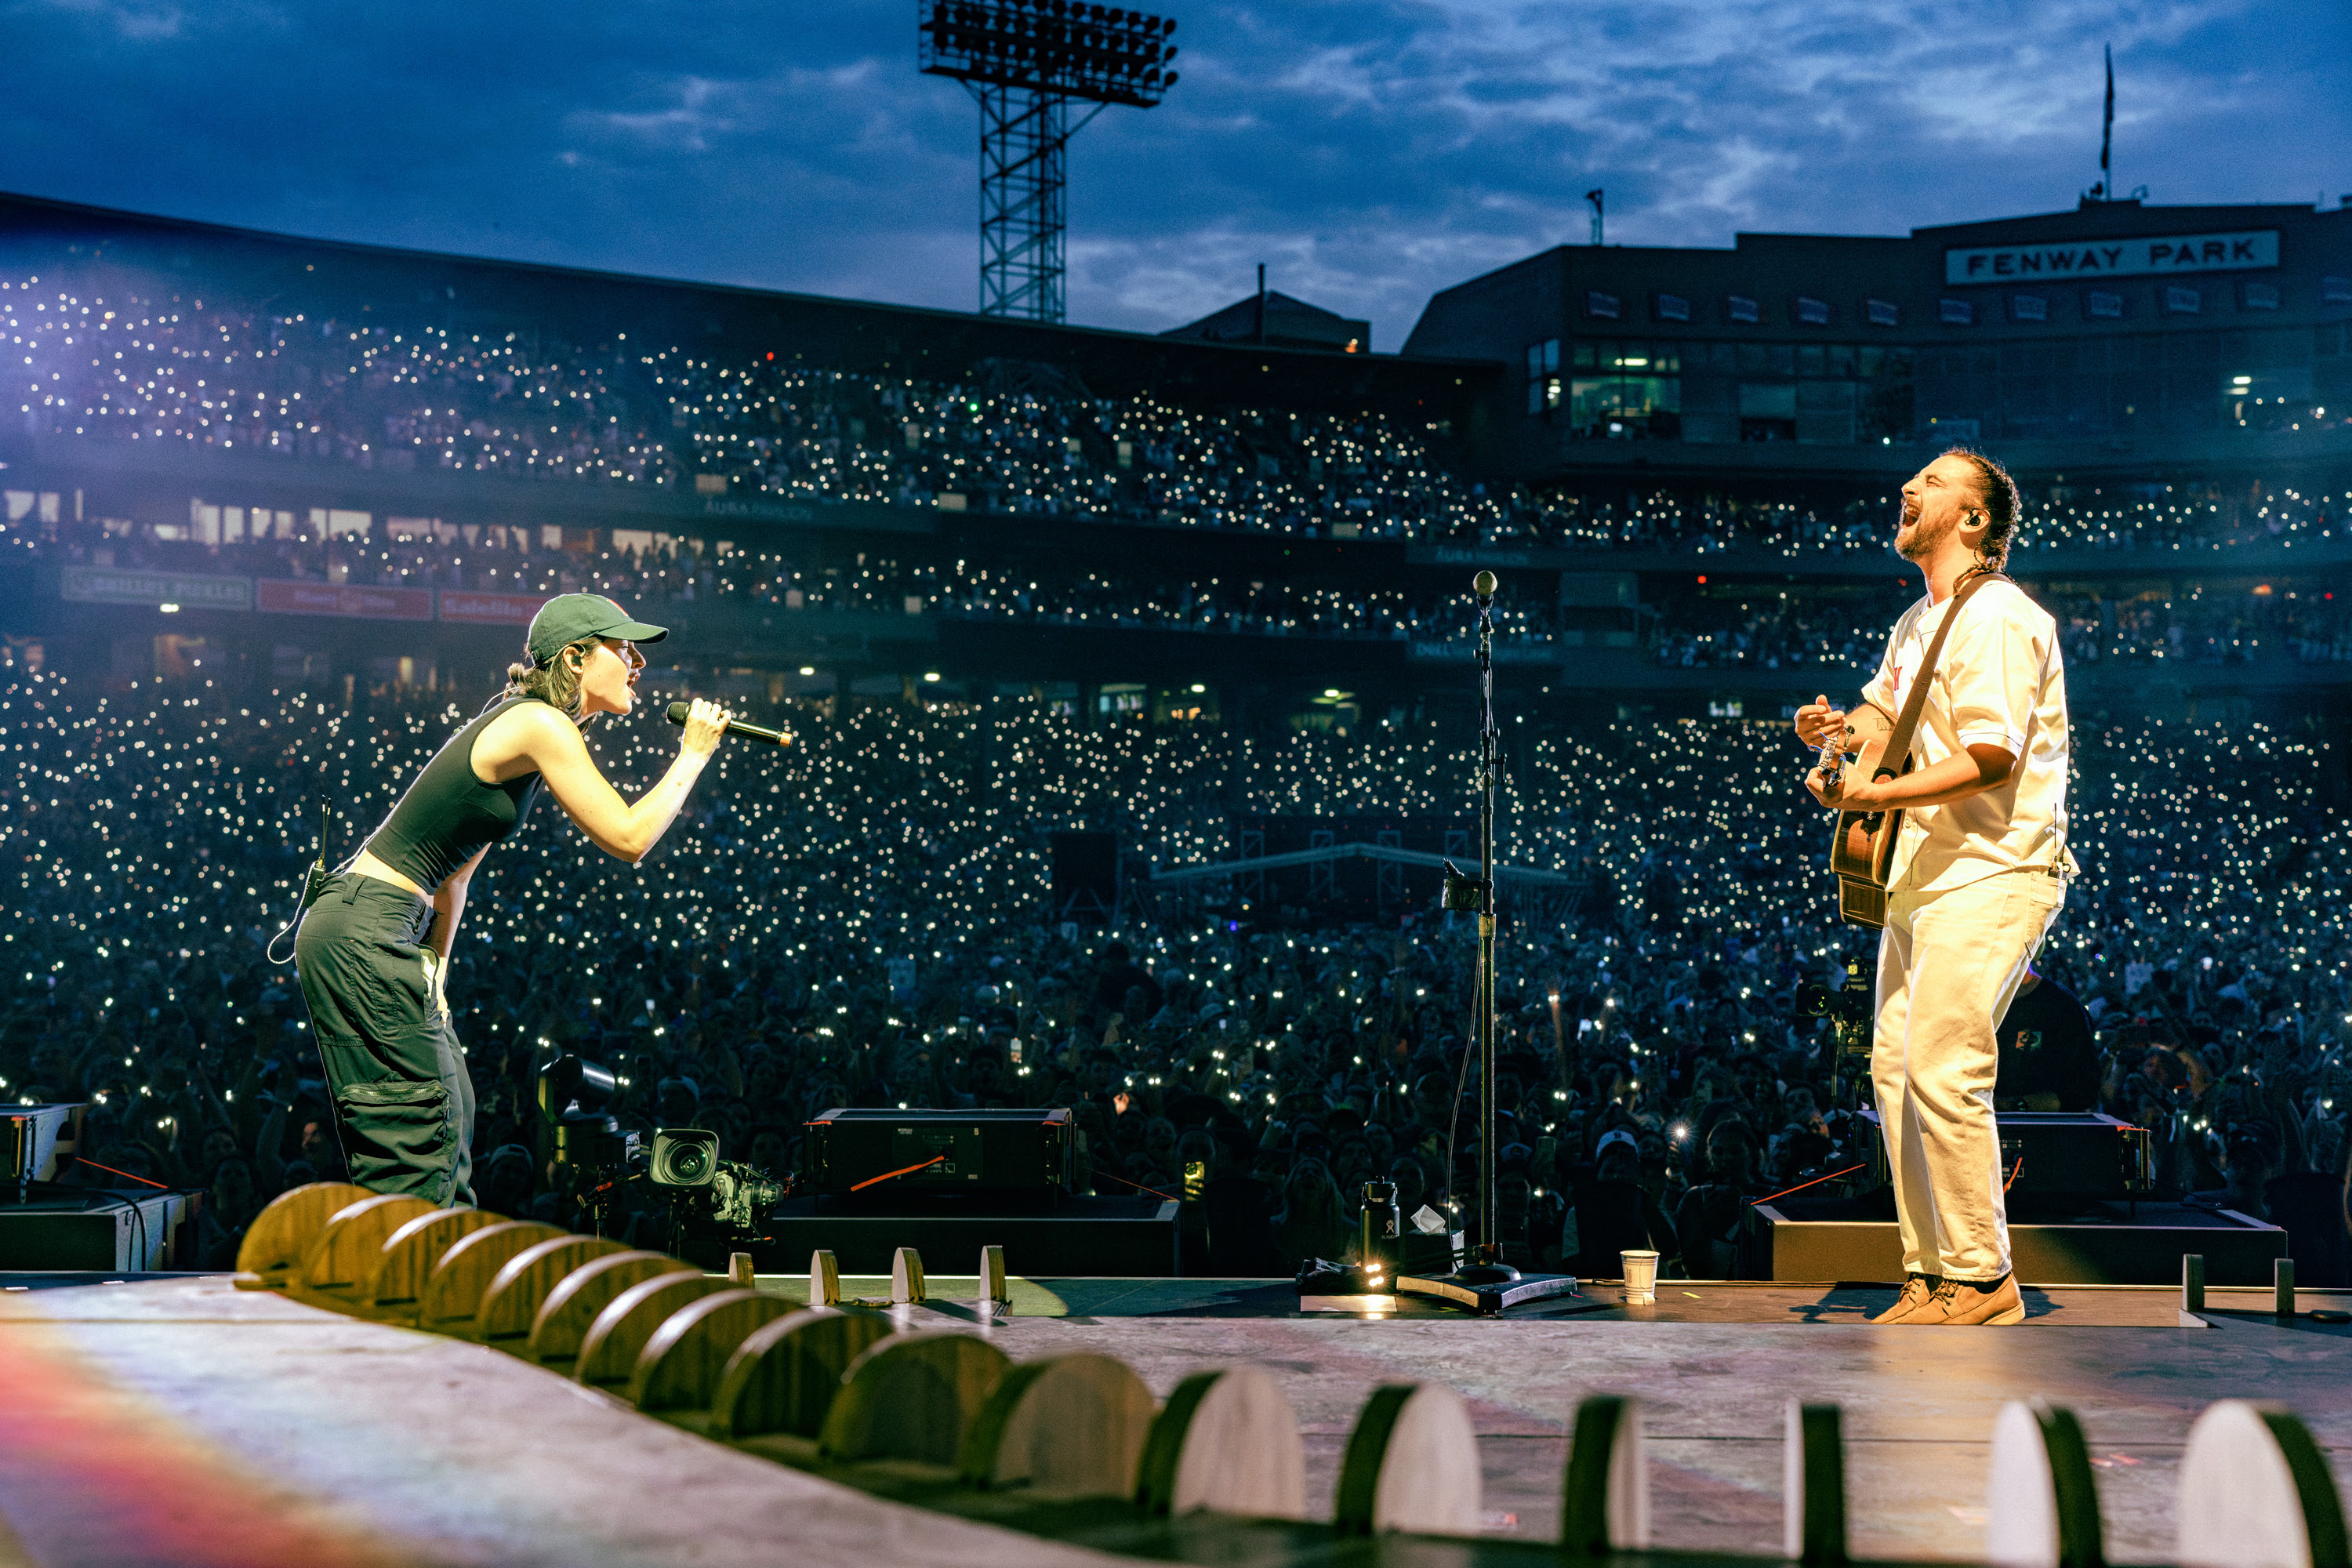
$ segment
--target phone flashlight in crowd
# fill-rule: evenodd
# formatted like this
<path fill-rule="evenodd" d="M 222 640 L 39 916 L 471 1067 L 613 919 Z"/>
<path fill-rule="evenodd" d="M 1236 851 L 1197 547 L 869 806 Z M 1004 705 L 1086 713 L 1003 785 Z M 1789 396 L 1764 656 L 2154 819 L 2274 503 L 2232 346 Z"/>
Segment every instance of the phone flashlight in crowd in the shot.
<path fill-rule="evenodd" d="M 1188 1203 L 1200 1201 L 1205 1182 L 1206 1166 L 1204 1162 L 1194 1160 L 1186 1162 L 1183 1168 L 1183 1200 Z"/>

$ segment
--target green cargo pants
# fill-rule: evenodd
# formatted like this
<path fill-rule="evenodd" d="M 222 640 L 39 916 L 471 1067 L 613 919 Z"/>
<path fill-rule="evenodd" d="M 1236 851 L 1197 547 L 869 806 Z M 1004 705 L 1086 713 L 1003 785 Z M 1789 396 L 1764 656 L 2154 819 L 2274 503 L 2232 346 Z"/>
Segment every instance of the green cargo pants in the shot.
<path fill-rule="evenodd" d="M 432 981 L 436 955 L 420 944 L 434 917 L 428 902 L 388 882 L 346 871 L 334 878 L 303 916 L 294 942 L 298 972 L 332 1100 L 338 1137 L 353 1183 L 377 1193 L 413 1194 L 442 1206 L 472 1206 L 470 1142 L 476 1106 L 473 1087 L 449 1017 Z"/>

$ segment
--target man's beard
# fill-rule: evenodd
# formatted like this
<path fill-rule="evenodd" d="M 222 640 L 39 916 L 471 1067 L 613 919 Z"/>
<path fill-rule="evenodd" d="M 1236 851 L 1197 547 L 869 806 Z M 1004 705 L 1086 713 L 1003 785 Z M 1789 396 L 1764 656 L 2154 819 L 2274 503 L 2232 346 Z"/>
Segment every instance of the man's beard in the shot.
<path fill-rule="evenodd" d="M 1916 563 L 1932 556 L 1959 524 L 1957 517 L 1948 516 L 1939 523 L 1918 521 L 1909 523 L 1910 531 L 1907 537 L 1898 529 L 1897 551 L 1905 559 Z"/>

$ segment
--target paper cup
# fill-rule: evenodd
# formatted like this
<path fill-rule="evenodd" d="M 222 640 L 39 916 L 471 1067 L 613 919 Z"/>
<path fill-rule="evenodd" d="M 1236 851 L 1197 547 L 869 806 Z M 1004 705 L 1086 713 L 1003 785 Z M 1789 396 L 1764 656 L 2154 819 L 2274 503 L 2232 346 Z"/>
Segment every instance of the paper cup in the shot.
<path fill-rule="evenodd" d="M 1655 1250 L 1626 1250 L 1620 1253 L 1625 1285 L 1624 1300 L 1629 1303 L 1646 1303 L 1654 1300 L 1659 1257 Z"/>

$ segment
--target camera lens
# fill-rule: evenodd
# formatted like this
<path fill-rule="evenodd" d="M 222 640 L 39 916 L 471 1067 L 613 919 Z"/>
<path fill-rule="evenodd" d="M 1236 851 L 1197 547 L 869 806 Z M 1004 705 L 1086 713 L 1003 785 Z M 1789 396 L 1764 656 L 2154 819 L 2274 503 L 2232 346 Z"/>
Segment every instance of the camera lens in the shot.
<path fill-rule="evenodd" d="M 709 1169 L 709 1149 L 700 1142 L 682 1142 L 669 1147 L 667 1175 L 674 1184 L 686 1184 L 698 1181 Z"/>

